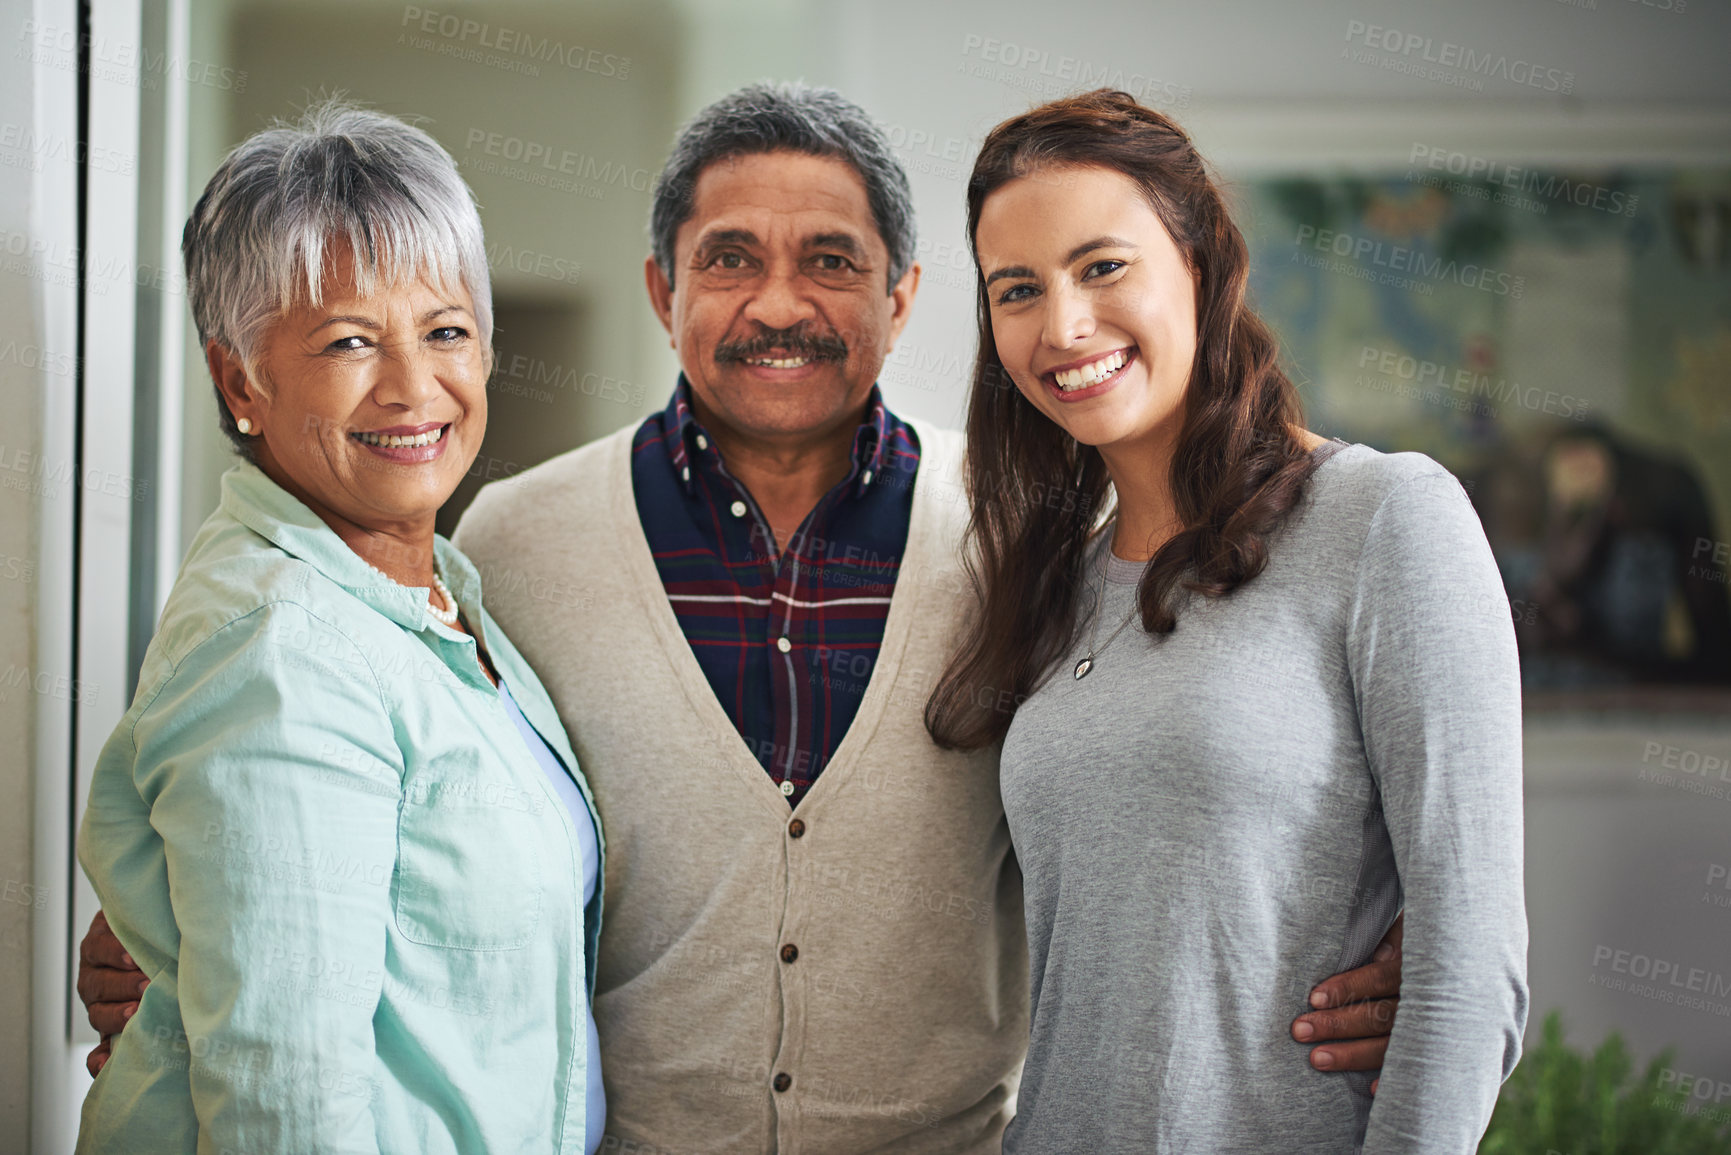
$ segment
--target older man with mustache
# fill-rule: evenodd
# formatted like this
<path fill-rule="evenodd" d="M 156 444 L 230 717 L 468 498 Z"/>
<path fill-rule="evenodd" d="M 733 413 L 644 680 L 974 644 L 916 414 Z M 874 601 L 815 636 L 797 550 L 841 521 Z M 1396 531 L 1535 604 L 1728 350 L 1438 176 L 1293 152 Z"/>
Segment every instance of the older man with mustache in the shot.
<path fill-rule="evenodd" d="M 494 612 L 541 676 L 571 734 L 607 830 L 608 921 L 600 943 L 595 1006 L 610 1115 L 603 1152 L 995 1152 L 1010 1112 L 1028 1030 L 1028 976 L 1021 888 L 998 793 L 996 752 L 943 752 L 927 736 L 921 712 L 975 596 L 958 555 L 967 516 L 957 488 L 961 438 L 888 411 L 874 382 L 908 317 L 919 279 L 908 181 L 879 128 L 837 93 L 795 85 L 754 85 L 718 100 L 682 130 L 655 188 L 646 288 L 684 370 L 665 411 L 481 493 L 455 538 L 483 571 Z M 1317 1066 L 1340 1070 L 1378 1067 L 1398 990 L 1398 932 L 1372 965 L 1324 983 L 1294 1037 L 1362 1040 L 1318 1049 Z M 549 582 L 593 597 L 538 601 Z M 90 971 L 92 992 L 116 972 Z"/>

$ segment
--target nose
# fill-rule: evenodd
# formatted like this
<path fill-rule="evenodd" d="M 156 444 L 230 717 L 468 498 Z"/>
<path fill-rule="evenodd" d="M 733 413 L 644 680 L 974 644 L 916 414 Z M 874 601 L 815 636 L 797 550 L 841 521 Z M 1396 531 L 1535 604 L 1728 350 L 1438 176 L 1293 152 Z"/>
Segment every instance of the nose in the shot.
<path fill-rule="evenodd" d="M 801 322 L 817 320 L 817 311 L 805 288 L 807 283 L 796 266 L 777 264 L 767 270 L 743 309 L 743 319 L 756 322 L 771 330 L 788 330 Z"/>
<path fill-rule="evenodd" d="M 372 391 L 372 400 L 381 407 L 398 408 L 411 412 L 429 404 L 446 391 L 439 375 L 439 360 L 418 342 L 404 342 L 387 356 L 379 358 L 379 367 Z"/>
<path fill-rule="evenodd" d="M 1095 322 L 1085 297 L 1066 286 L 1059 285 L 1047 293 L 1041 340 L 1049 347 L 1059 349 L 1067 348 L 1095 333 Z"/>

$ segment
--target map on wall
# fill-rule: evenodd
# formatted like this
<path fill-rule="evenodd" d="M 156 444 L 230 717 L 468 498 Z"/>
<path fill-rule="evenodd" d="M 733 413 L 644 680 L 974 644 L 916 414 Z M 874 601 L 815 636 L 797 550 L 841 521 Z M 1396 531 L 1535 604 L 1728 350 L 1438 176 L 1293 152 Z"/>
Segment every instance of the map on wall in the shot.
<path fill-rule="evenodd" d="M 1251 247 L 1253 304 L 1281 337 L 1288 369 L 1301 387 L 1312 428 L 1389 451 L 1425 451 L 1458 474 L 1475 503 L 1502 568 L 1529 686 L 1576 689 L 1663 683 L 1731 684 L 1731 302 L 1731 171 L 1554 172 L 1417 149 L 1414 167 L 1385 177 L 1302 175 L 1240 184 L 1238 213 Z"/>

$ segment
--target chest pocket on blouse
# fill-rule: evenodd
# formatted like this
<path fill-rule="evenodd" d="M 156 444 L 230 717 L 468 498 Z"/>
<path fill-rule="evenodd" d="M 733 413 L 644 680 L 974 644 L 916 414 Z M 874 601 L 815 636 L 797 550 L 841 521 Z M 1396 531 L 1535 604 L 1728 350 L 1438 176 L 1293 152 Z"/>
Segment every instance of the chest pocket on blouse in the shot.
<path fill-rule="evenodd" d="M 439 755 L 416 769 L 406 786 L 398 823 L 398 866 L 395 917 L 399 931 L 412 942 L 428 946 L 481 951 L 512 950 L 527 945 L 539 924 L 543 900 L 541 870 L 546 861 L 542 833 L 547 800 L 534 782 L 519 784 L 480 751 L 470 750 Z"/>

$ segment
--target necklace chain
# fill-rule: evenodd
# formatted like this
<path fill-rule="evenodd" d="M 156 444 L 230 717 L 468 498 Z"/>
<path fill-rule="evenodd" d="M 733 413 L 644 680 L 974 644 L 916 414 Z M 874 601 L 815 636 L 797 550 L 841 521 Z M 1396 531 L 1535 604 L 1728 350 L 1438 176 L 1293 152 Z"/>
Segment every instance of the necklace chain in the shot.
<path fill-rule="evenodd" d="M 1087 653 L 1074 667 L 1073 675 L 1075 680 L 1081 680 L 1091 671 L 1097 658 L 1129 625 L 1134 618 L 1138 607 L 1137 599 L 1133 597 L 1131 606 L 1124 619 L 1106 640 L 1096 647 L 1095 643 L 1098 633 L 1110 561 L 1109 556 L 1102 565 L 1100 580 L 1093 612 Z"/>

